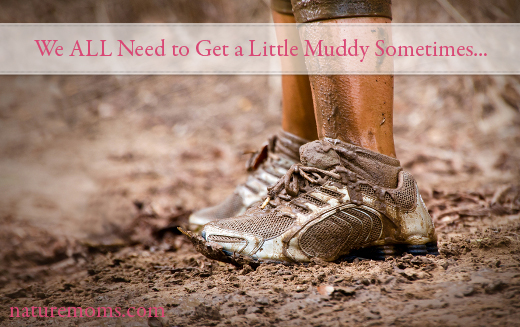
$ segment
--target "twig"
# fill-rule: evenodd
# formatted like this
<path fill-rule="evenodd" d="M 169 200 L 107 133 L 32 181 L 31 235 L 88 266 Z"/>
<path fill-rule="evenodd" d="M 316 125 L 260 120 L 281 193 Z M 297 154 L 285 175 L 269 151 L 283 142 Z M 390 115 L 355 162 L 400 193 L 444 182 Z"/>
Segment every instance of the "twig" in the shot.
<path fill-rule="evenodd" d="M 512 186 L 510 185 L 506 185 L 499 187 L 495 192 L 491 201 L 491 205 L 501 202 L 505 194 L 510 190 Z"/>
<path fill-rule="evenodd" d="M 438 220 L 444 217 L 449 216 L 453 214 L 456 214 L 460 216 L 466 216 L 481 217 L 489 215 L 490 212 L 489 209 L 480 207 L 457 207 L 459 208 L 454 208 L 443 211 L 435 215 L 435 220 Z"/>

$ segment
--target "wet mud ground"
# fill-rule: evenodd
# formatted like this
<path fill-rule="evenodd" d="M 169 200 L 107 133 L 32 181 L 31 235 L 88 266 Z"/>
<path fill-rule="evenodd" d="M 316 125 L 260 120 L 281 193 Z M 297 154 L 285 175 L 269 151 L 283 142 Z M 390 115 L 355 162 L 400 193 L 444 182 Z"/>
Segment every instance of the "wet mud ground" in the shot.
<path fill-rule="evenodd" d="M 518 237 L 520 225 L 516 223 L 496 229 L 450 237 L 441 243 L 441 256 L 418 257 L 406 256 L 381 262 L 368 261 L 334 264 L 319 262 L 301 266 L 263 265 L 254 270 L 248 267 L 238 270 L 228 265 L 210 261 L 188 248 L 174 252 L 153 252 L 136 248 L 128 248 L 113 254 L 97 256 L 85 264 L 84 269 L 69 268 L 70 272 L 65 276 L 47 278 L 46 283 L 15 291 L 9 290 L 4 296 L 14 299 L 18 306 L 126 306 L 164 307 L 166 318 L 140 318 L 70 319 L 29 319 L 23 322 L 33 326 L 59 325 L 114 326 L 279 326 L 387 326 L 517 326 L 520 313 L 520 241 Z M 6 319 L 5 325 L 24 325 Z"/>
<path fill-rule="evenodd" d="M 2 175 L 0 301 L 0 324 L 8 326 L 88 325 L 95 326 L 294 326 L 373 326 L 516 326 L 520 320 L 520 199 L 518 181 L 519 110 L 501 101 L 488 114 L 475 99 L 470 106 L 463 104 L 465 83 L 484 84 L 490 98 L 505 99 L 499 85 L 516 89 L 518 80 L 507 77 L 502 84 L 491 78 L 448 77 L 423 79 L 417 86 L 417 78 L 396 77 L 396 139 L 398 155 L 404 167 L 413 173 L 439 233 L 440 256 L 405 257 L 379 262 L 367 260 L 338 263 L 315 262 L 298 266 L 270 265 L 240 268 L 209 260 L 197 253 L 176 227 L 185 225 L 190 211 L 222 200 L 245 176 L 246 151 L 258 145 L 279 127 L 279 107 L 270 108 L 269 100 L 277 95 L 267 77 L 150 77 L 146 78 L 78 77 L 2 77 L 4 94 L 19 94 L 2 112 Z M 158 319 L 145 317 L 91 318 L 9 318 L 11 306 L 26 307 L 164 307 L 165 317 Z M 44 98 L 51 88 L 61 93 L 58 98 Z M 41 111 L 31 110 L 36 100 Z M 67 95 L 69 87 L 78 91 Z M 272 92 L 271 98 L 260 94 Z"/>
<path fill-rule="evenodd" d="M 520 326 L 520 78 L 511 76 L 396 76 L 394 126 L 398 159 L 414 175 L 438 231 L 440 255 L 337 263 L 316 262 L 298 266 L 272 265 L 238 268 L 209 260 L 197 253 L 176 227 L 185 225 L 190 211 L 221 202 L 246 177 L 244 153 L 256 149 L 280 128 L 280 81 L 275 76 L 1 76 L 0 89 L 0 326 L 467 326 Z M 87 1 L 59 7 L 50 1 L 38 1 L 37 11 L 28 7 L 24 15 L 10 7 L 0 11 L 2 22 L 102 22 L 105 16 L 112 22 L 185 22 L 160 18 L 152 6 L 120 6 L 107 2 L 105 7 Z M 165 318 L 9 318 L 12 306 L 72 307 L 164 307 Z M 262 2 L 244 7 L 206 7 L 206 20 L 198 21 L 186 1 L 180 1 L 182 17 L 195 22 L 236 22 L 235 16 L 249 22 L 268 22 L 268 10 Z M 436 1 L 393 2 L 394 22 L 453 22 Z M 501 10 L 466 10 L 455 2 L 455 7 L 471 22 L 511 22 Z M 166 7 L 161 13 L 175 16 L 176 11 Z"/>

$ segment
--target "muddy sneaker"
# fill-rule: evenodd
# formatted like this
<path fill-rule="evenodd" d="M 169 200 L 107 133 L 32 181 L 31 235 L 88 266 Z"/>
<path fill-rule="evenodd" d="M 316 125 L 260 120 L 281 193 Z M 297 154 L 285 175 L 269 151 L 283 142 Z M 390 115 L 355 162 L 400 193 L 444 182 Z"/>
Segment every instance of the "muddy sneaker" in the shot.
<path fill-rule="evenodd" d="M 363 257 L 379 259 L 405 252 L 417 255 L 437 252 L 437 240 L 432 220 L 419 193 L 414 177 L 402 170 L 397 159 L 383 155 L 333 139 L 310 142 L 300 148 L 301 164 L 294 164 L 274 186 L 269 188 L 268 196 L 262 204 L 254 206 L 238 217 L 215 221 L 204 226 L 202 237 L 191 241 L 198 242 L 197 249 L 209 257 L 221 260 L 221 252 L 232 258 L 240 258 L 296 262 L 309 262 L 313 257 L 331 262 L 349 255 L 361 253 Z"/>
<path fill-rule="evenodd" d="M 299 147 L 308 141 L 290 133 L 282 131 L 270 138 L 266 145 L 259 151 L 253 154 L 247 164 L 247 168 L 250 173 L 246 182 L 236 187 L 235 191 L 221 203 L 215 206 L 202 209 L 193 213 L 189 218 L 190 229 L 194 231 L 200 230 L 202 226 L 209 222 L 220 219 L 234 217 L 243 213 L 256 202 L 264 200 L 267 195 L 267 187 L 274 185 L 287 171 L 291 166 L 299 161 Z"/>

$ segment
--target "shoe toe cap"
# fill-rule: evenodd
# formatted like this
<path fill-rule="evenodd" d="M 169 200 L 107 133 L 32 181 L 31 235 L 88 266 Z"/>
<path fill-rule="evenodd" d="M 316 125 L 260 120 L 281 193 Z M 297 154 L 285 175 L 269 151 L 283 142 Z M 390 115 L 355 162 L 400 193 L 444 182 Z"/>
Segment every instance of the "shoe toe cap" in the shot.
<path fill-rule="evenodd" d="M 202 236 L 206 241 L 216 243 L 222 246 L 224 250 L 228 251 L 231 253 L 238 253 L 246 255 L 250 255 L 261 243 L 261 239 L 253 235 L 243 233 L 229 229 L 222 228 L 213 223 L 206 224 L 202 232 L 201 231 Z"/>

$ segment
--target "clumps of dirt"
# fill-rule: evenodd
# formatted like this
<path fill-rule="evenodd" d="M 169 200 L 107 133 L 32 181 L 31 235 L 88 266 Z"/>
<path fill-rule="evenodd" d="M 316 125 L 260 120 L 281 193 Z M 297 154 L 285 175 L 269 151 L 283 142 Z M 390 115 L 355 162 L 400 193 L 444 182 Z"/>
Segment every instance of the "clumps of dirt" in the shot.
<path fill-rule="evenodd" d="M 479 248 L 487 249 L 494 248 L 506 247 L 510 246 L 512 242 L 510 238 L 502 236 L 497 236 L 491 235 L 490 237 L 478 238 L 471 240 L 470 243 L 475 246 Z"/>
<path fill-rule="evenodd" d="M 181 206 L 170 207 L 168 211 L 160 210 L 162 211 L 155 210 L 152 204 L 135 200 L 134 205 L 138 211 L 136 216 L 129 225 L 124 228 L 121 232 L 121 237 L 128 243 L 132 245 L 139 244 L 149 247 L 162 245 L 163 248 L 174 251 L 178 249 L 184 244 L 182 234 L 179 232 L 178 227 L 187 229 L 188 221 L 191 211 L 185 209 Z"/>
<path fill-rule="evenodd" d="M 483 231 L 479 231 L 463 236 L 455 236 L 451 237 L 449 242 L 444 242 L 442 243 L 439 251 L 444 258 L 458 258 L 466 254 L 481 250 L 485 251 L 489 255 L 499 252 L 508 251 L 512 254 L 516 254 L 520 253 L 520 240 L 518 236 L 518 229 L 520 226 L 518 223 L 502 227 L 498 227 L 488 228 Z"/>
<path fill-rule="evenodd" d="M 124 306 L 163 307 L 165 312 L 165 317 L 138 317 L 120 322 L 131 322 L 160 326 L 266 326 L 275 325 L 294 326 L 301 325 L 338 326 L 338 324 L 367 326 L 378 325 L 419 326 L 418 322 L 434 325 L 489 325 L 493 324 L 512 325 L 519 319 L 520 297 L 520 239 L 518 235 L 520 222 L 472 233 L 459 229 L 455 235 L 441 233 L 440 256 L 413 256 L 409 254 L 383 261 L 361 260 L 354 262 L 329 263 L 317 260 L 306 265 L 259 264 L 254 270 L 250 265 L 232 265 L 208 259 L 187 245 L 175 252 L 152 248 L 144 249 L 143 245 L 128 246 L 119 251 L 93 254 L 86 263 L 76 266 L 76 273 L 49 275 L 44 282 L 14 283 L 3 288 L 0 297 L 0 312 L 8 312 L 7 306 Z M 113 322 L 112 318 L 94 318 L 75 319 L 72 323 L 97 325 Z M 27 322 L 42 327 L 47 321 L 30 318 Z M 3 323 L 15 326 L 20 321 L 5 317 Z M 489 239 L 485 248 L 480 240 Z"/>
<path fill-rule="evenodd" d="M 201 303 L 200 305 L 195 308 L 195 311 L 191 318 L 195 321 L 199 321 L 205 319 L 218 321 L 221 320 L 220 309 L 218 306 L 216 307 L 206 305 Z"/>
<path fill-rule="evenodd" d="M 433 190 L 431 196 L 425 192 L 424 199 L 428 207 L 438 231 L 449 227 L 459 226 L 469 222 L 473 222 L 494 216 L 515 215 L 520 213 L 520 185 L 505 185 L 494 190 L 487 190 L 468 192 L 445 192 Z"/>
<path fill-rule="evenodd" d="M 10 216 L 4 216 L 0 218 L 0 258 L 0 262 L 2 267 L 11 269 L 16 268 L 20 269 L 37 266 L 50 265 L 64 260 L 77 254 L 78 250 L 77 243 L 69 240 L 64 237 L 58 237 L 41 228 L 37 228 L 23 221 L 18 220 Z M 0 279 L 0 285 L 2 284 Z"/>
<path fill-rule="evenodd" d="M 410 254 L 405 254 L 404 256 L 393 259 L 396 267 L 403 270 L 409 268 L 420 269 L 427 272 L 431 271 L 437 267 L 437 265 L 434 260 L 437 257 L 430 255 L 424 256 L 414 256 Z"/>
<path fill-rule="evenodd" d="M 88 240 L 83 241 L 82 244 L 87 249 L 89 254 L 116 252 L 128 246 L 141 246 L 145 249 L 171 251 L 173 252 L 178 250 L 189 243 L 178 229 L 178 227 L 187 228 L 189 217 L 192 211 L 186 210 L 181 206 L 169 207 L 167 209 L 157 210 L 148 202 L 137 200 L 133 202 L 137 212 L 132 220 L 125 226 L 116 226 L 114 225 L 103 234 L 95 235 L 91 235 Z"/>

